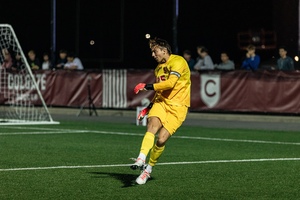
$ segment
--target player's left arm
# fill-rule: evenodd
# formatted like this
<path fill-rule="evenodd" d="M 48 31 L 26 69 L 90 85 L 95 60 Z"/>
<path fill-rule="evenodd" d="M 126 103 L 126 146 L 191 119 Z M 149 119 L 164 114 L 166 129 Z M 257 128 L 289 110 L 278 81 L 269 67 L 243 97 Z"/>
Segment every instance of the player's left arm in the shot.
<path fill-rule="evenodd" d="M 144 83 L 140 83 L 134 88 L 134 92 L 137 94 L 139 91 L 144 90 L 153 90 L 157 91 L 162 90 L 168 90 L 173 88 L 181 76 L 182 73 L 184 73 L 185 67 L 182 67 L 185 65 L 184 60 L 177 60 L 176 64 L 173 66 L 172 67 L 167 80 L 159 82 L 159 83 L 148 84 Z"/>
<path fill-rule="evenodd" d="M 161 90 L 167 90 L 173 88 L 180 77 L 180 74 L 175 72 L 173 73 L 171 72 L 168 79 L 165 81 L 164 81 L 157 83 L 152 84 L 140 83 L 134 88 L 134 92 L 137 94 L 139 91 L 146 90 L 156 90 L 154 91 Z"/>
<path fill-rule="evenodd" d="M 168 90 L 173 88 L 180 77 L 181 75 L 177 72 L 171 71 L 169 76 L 167 80 L 166 81 L 158 82 L 160 83 L 155 83 L 153 84 L 153 88 L 155 91 L 160 90 Z"/>

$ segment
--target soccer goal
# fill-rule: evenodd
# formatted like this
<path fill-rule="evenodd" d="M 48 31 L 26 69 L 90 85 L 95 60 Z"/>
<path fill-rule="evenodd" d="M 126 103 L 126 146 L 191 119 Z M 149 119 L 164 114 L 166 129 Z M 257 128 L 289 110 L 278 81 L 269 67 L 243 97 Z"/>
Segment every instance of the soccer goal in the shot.
<path fill-rule="evenodd" d="M 11 25 L 7 24 L 0 24 L 0 51 L 1 49 L 0 58 L 0 125 L 34 124 L 56 124 L 60 123 L 53 120 L 43 98 L 36 79 L 32 72 L 22 49 L 14 31 Z"/>

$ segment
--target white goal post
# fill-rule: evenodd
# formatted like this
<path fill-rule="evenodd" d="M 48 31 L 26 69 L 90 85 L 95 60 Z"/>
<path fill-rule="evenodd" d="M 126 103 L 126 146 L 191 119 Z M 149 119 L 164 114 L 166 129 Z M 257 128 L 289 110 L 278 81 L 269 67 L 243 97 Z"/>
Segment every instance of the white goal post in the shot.
<path fill-rule="evenodd" d="M 0 101 L 0 125 L 34 124 L 59 124 L 59 122 L 53 121 L 49 111 L 41 93 L 38 83 L 33 74 L 22 49 L 12 26 L 8 24 L 0 24 Z"/>

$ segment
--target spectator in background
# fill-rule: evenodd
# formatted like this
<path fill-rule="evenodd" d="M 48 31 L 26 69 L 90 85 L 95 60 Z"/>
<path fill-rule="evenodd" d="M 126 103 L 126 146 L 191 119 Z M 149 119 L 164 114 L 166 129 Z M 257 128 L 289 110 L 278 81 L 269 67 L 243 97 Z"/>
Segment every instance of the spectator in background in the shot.
<path fill-rule="evenodd" d="M 195 61 L 192 57 L 192 54 L 190 50 L 184 50 L 183 52 L 183 56 L 187 62 L 189 66 L 191 72 L 192 71 L 194 70 Z"/>
<path fill-rule="evenodd" d="M 4 59 L 2 64 L 1 67 L 2 68 L 8 69 L 11 68 L 11 67 L 13 63 L 13 59 L 12 55 L 13 55 L 11 51 L 10 50 L 5 48 L 6 49 L 2 49 L 2 54 Z"/>
<path fill-rule="evenodd" d="M 80 59 L 78 57 L 77 58 L 73 52 L 69 52 L 71 53 L 68 53 L 67 58 L 67 62 L 64 66 L 64 69 L 75 70 L 83 70 L 84 68 Z"/>
<path fill-rule="evenodd" d="M 294 62 L 292 58 L 288 56 L 287 55 L 287 48 L 283 46 L 279 47 L 279 53 L 280 57 L 277 61 L 277 66 L 278 70 L 288 71 L 289 70 L 294 70 Z"/>
<path fill-rule="evenodd" d="M 260 56 L 256 55 L 255 51 L 256 49 L 254 45 L 248 45 L 246 49 L 247 50 L 246 57 L 243 61 L 241 67 L 241 69 L 251 70 L 254 71 L 258 69 L 260 64 Z"/>
<path fill-rule="evenodd" d="M 204 46 L 197 46 L 197 51 L 198 57 L 196 58 L 196 62 L 194 66 L 194 70 L 195 68 L 195 66 L 202 66 L 203 64 L 203 60 L 201 56 L 201 51 Z"/>
<path fill-rule="evenodd" d="M 32 70 L 36 70 L 40 69 L 41 64 L 39 59 L 38 59 L 34 50 L 30 50 L 28 53 L 28 62 Z"/>
<path fill-rule="evenodd" d="M 235 69 L 235 65 L 233 61 L 231 60 L 230 59 L 227 52 L 222 52 L 221 55 L 220 60 L 221 58 L 221 63 L 217 65 L 216 66 L 217 69 L 222 70 L 233 70 Z"/>
<path fill-rule="evenodd" d="M 208 49 L 203 46 L 198 46 L 197 49 L 197 53 L 198 53 L 200 57 L 195 65 L 194 64 L 194 69 L 199 71 L 200 70 L 212 70 L 214 69 L 214 65 L 212 60 L 209 54 L 208 53 Z"/>
<path fill-rule="evenodd" d="M 25 67 L 23 62 L 21 58 L 21 55 L 18 53 L 15 54 L 15 60 L 14 58 L 12 68 L 14 71 L 21 70 Z"/>
<path fill-rule="evenodd" d="M 48 53 L 44 53 L 43 55 L 43 59 L 42 68 L 44 70 L 48 70 L 52 68 L 49 55 Z"/>
<path fill-rule="evenodd" d="M 55 68 L 58 69 L 64 69 L 64 66 L 67 62 L 67 51 L 63 49 L 61 51 L 60 49 L 59 55 L 59 59 L 58 57 L 57 63 Z"/>

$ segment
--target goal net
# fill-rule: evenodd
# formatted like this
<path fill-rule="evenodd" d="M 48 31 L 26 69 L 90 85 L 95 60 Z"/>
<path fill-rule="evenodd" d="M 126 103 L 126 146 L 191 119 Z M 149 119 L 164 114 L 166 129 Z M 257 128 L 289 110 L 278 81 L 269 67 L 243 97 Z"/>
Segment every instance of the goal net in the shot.
<path fill-rule="evenodd" d="M 39 84 L 40 79 L 36 80 L 27 61 L 23 51 L 19 43 L 15 33 L 11 25 L 7 24 L 0 24 L 0 101 L 0 125 L 32 124 L 57 124 L 58 122 L 53 121 L 51 116 L 40 91 Z"/>

